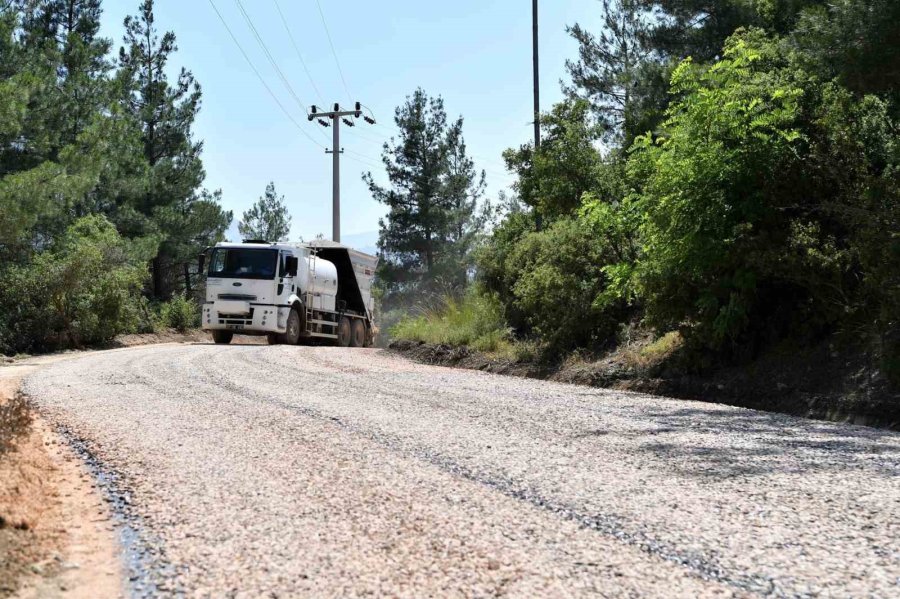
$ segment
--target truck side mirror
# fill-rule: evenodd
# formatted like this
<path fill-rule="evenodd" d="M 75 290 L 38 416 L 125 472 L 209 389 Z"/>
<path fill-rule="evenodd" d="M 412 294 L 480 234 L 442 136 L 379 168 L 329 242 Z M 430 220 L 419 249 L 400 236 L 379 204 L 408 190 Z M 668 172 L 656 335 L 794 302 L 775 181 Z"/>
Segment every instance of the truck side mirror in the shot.
<path fill-rule="evenodd" d="M 288 256 L 286 260 L 286 276 L 291 277 L 295 277 L 298 272 L 298 258 L 292 256 Z"/>
<path fill-rule="evenodd" d="M 198 258 L 198 274 L 202 275 L 203 273 L 204 275 L 204 271 L 206 260 L 206 255 L 205 253 L 201 253 Z"/>

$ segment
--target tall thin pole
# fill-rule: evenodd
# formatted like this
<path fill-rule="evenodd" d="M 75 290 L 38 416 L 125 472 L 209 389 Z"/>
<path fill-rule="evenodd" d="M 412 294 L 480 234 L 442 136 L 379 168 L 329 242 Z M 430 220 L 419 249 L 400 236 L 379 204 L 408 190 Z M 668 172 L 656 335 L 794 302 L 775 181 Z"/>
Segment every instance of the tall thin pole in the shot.
<path fill-rule="evenodd" d="M 538 0 L 532 0 L 533 16 L 533 83 L 534 105 L 534 128 L 535 148 L 539 148 L 540 144 L 540 102 L 539 79 L 539 33 L 538 10 Z"/>
<path fill-rule="evenodd" d="M 326 148 L 325 152 L 333 154 L 333 230 L 332 237 L 334 242 L 340 242 L 340 156 L 343 152 L 340 146 L 340 125 L 342 120 L 349 127 L 355 127 L 355 119 L 362 117 L 365 122 L 371 125 L 377 124 L 373 116 L 363 116 L 363 107 L 360 102 L 356 102 L 353 110 L 342 110 L 338 103 L 334 103 L 334 110 L 329 112 L 319 112 L 318 107 L 313 105 L 307 116 L 309 121 L 317 120 L 319 124 L 325 127 L 331 126 L 333 130 L 333 147 L 331 151 Z"/>
<path fill-rule="evenodd" d="M 533 24 L 533 83 L 534 105 L 534 149 L 536 153 L 539 149 L 541 140 L 540 127 L 540 95 L 539 72 L 539 25 L 538 0 L 532 0 Z M 536 228 L 539 232 L 542 227 L 542 218 L 537 206 L 534 207 Z"/>
<path fill-rule="evenodd" d="M 333 134 L 333 233 L 332 237 L 334 242 L 340 242 L 340 155 L 341 151 L 340 146 L 340 118 L 336 116 L 332 118 Z"/>

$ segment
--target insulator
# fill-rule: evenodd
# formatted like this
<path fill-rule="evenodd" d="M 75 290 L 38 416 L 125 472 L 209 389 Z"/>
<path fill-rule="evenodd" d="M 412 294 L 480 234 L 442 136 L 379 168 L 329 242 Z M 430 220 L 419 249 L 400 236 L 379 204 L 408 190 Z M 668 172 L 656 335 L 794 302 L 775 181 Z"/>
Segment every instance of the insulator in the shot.
<path fill-rule="evenodd" d="M 318 119 L 319 124 L 325 127 L 329 127 L 331 125 L 326 120 L 322 119 Z"/>

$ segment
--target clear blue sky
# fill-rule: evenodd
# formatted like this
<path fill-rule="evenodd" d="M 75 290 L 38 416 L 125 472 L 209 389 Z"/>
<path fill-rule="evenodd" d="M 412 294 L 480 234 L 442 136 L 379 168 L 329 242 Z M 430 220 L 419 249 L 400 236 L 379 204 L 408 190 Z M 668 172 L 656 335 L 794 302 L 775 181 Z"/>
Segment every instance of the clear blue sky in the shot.
<path fill-rule="evenodd" d="M 528 141 L 532 134 L 531 7 L 530 0 L 407 0 L 320 2 L 351 94 L 373 110 L 379 125 L 342 128 L 342 147 L 358 154 L 345 154 L 342 160 L 342 231 L 344 236 L 375 231 L 385 208 L 371 198 L 359 175 L 369 169 L 381 180 L 385 179 L 379 158 L 381 145 L 394 132 L 393 111 L 417 86 L 444 98 L 449 117 L 465 117 L 464 136 L 478 168 L 486 170 L 491 198 L 512 182 L 500 159 L 502 150 Z M 272 179 L 279 193 L 285 195 L 293 217 L 293 237 L 331 233 L 331 159 L 296 128 L 273 101 L 245 61 L 206 0 L 156 0 L 157 27 L 175 32 L 179 49 L 170 65 L 172 73 L 183 65 L 192 71 L 203 88 L 203 107 L 195 126 L 196 137 L 206 142 L 203 155 L 209 189 L 222 189 L 224 207 L 235 211 L 235 222 Z M 316 96 L 271 0 L 242 0 L 271 53 L 304 105 L 339 102 L 349 104 L 314 0 L 278 0 L 322 98 Z M 595 27 L 600 23 L 600 3 L 596 0 L 541 0 L 542 109 L 561 98 L 559 80 L 565 78 L 564 60 L 576 56 L 577 46 L 565 33 L 565 27 L 576 22 Z M 232 0 L 214 1 L 266 82 L 304 130 L 318 142 L 330 146 L 330 130 L 311 123 L 278 78 Z M 103 34 L 121 46 L 123 18 L 136 10 L 140 0 L 104 0 Z"/>

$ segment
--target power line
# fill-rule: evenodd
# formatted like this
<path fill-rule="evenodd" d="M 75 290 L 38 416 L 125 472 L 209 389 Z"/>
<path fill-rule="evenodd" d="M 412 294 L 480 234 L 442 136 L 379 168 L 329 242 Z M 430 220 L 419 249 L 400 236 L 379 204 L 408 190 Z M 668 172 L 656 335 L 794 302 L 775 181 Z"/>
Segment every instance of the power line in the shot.
<path fill-rule="evenodd" d="M 234 0 L 258 43 L 265 54 L 270 64 L 275 70 L 285 87 L 292 96 L 301 110 L 306 111 L 306 105 L 298 96 L 273 57 L 245 9 L 241 0 Z"/>
<path fill-rule="evenodd" d="M 384 165 L 379 163 L 374 158 L 364 154 L 345 148 L 344 152 L 355 156 L 357 161 L 373 168 L 379 168 Z"/>
<path fill-rule="evenodd" d="M 285 107 L 272 90 L 253 63 L 239 42 L 217 7 L 213 0 L 208 1 L 217 15 L 220 21 L 241 53 L 248 65 L 256 75 L 260 82 L 285 115 L 310 142 L 325 150 L 325 146 L 318 142 L 306 132 Z"/>
<path fill-rule="evenodd" d="M 321 94 L 311 74 L 307 65 L 300 52 L 294 37 L 277 0 L 273 0 L 278 13 L 291 42 L 296 54 L 302 65 L 312 87 L 315 92 L 317 97 L 322 104 L 325 103 Z"/>
<path fill-rule="evenodd" d="M 485 170 L 495 175 L 500 175 L 501 171 L 506 171 L 506 165 L 502 159 L 492 158 L 482 155 L 472 153 L 467 150 L 467 156 L 480 162 L 485 163 L 493 167 Z M 386 137 L 383 141 L 386 142 L 397 134 L 397 130 L 377 122 L 375 127 L 385 132 Z M 362 136 L 365 139 L 373 142 L 376 140 Z M 508 173 L 503 172 L 502 176 L 507 176 Z"/>
<path fill-rule="evenodd" d="M 351 103 L 353 102 L 353 97 L 350 92 L 334 46 L 326 20 L 319 0 L 316 0 L 318 10 L 336 65 L 346 93 Z"/>
<path fill-rule="evenodd" d="M 379 146 L 388 141 L 388 137 L 382 137 L 382 138 L 370 136 L 361 132 L 357 132 L 355 135 L 371 143 L 378 144 Z"/>

